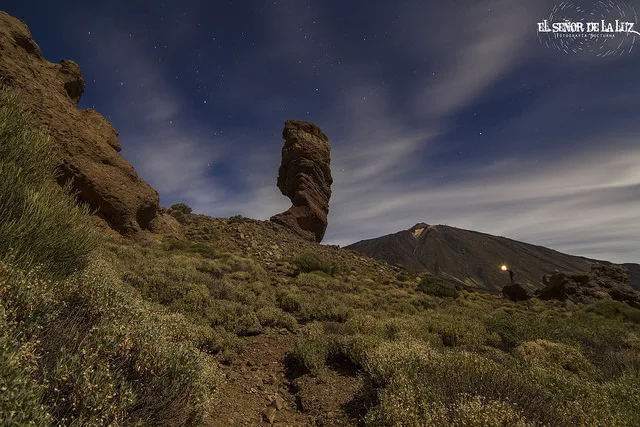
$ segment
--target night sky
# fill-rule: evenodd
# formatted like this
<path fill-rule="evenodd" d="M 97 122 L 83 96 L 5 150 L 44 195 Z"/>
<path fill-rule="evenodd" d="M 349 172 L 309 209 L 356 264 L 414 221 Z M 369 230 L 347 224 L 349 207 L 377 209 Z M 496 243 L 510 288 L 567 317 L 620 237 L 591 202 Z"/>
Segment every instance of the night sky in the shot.
<path fill-rule="evenodd" d="M 281 132 L 286 119 L 314 120 L 328 136 L 332 147 L 333 194 L 330 202 L 329 225 L 323 243 L 343 245 L 409 228 L 418 222 L 442 224 L 504 236 L 574 254 L 620 262 L 640 262 L 640 36 L 633 40 L 635 47 L 603 58 L 591 52 L 567 53 L 544 46 L 538 39 L 537 23 L 548 17 L 558 1 L 535 0 L 385 1 L 313 0 L 136 2 L 12 1 L 2 0 L 0 9 L 25 21 L 47 60 L 74 59 L 80 66 L 87 85 L 79 107 L 96 109 L 115 125 L 123 148 L 121 154 L 134 165 L 139 175 L 160 192 L 162 206 L 184 201 L 197 212 L 221 218 L 238 214 L 262 220 L 291 206 L 275 185 L 282 147 Z"/>

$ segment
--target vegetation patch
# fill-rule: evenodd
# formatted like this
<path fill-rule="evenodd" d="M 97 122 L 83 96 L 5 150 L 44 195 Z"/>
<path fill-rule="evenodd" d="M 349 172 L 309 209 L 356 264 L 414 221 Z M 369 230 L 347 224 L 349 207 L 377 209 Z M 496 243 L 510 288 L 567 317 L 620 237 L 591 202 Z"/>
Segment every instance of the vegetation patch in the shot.
<path fill-rule="evenodd" d="M 45 130 L 33 129 L 31 114 L 19 103 L 19 94 L 3 85 L 0 89 L 0 243 L 0 260 L 11 256 L 12 262 L 26 267 L 38 265 L 56 277 L 63 277 L 83 268 L 88 262 L 90 252 L 98 245 L 98 236 L 94 233 L 88 216 L 89 210 L 85 205 L 78 206 L 69 184 L 62 189 L 54 183 L 59 176 L 58 167 L 63 160 Z"/>
<path fill-rule="evenodd" d="M 178 203 L 173 205 L 169 208 L 168 213 L 174 217 L 180 224 L 185 225 L 190 223 L 190 217 L 192 213 L 192 208 L 187 205 L 188 204 L 182 203 Z"/>
<path fill-rule="evenodd" d="M 192 214 L 188 206 L 172 205 L 172 215 L 183 216 L 186 236 L 216 233 L 216 238 L 205 242 L 170 240 L 160 244 L 141 245 L 130 241 L 95 239 L 85 208 L 77 206 L 73 194 L 50 187 L 57 163 L 45 136 L 33 131 L 11 92 L 3 91 L 0 113 L 0 368 L 0 410 L 7 425 L 90 425 L 211 425 L 221 393 L 234 394 L 227 401 L 247 397 L 237 391 L 280 384 L 266 377 L 256 386 L 255 374 L 277 367 L 287 350 L 301 376 L 300 387 L 310 383 L 315 393 L 332 393 L 340 366 L 347 366 L 350 378 L 366 379 L 366 393 L 374 394 L 356 418 L 374 426 L 427 426 L 460 425 L 508 426 L 640 425 L 640 327 L 637 310 L 619 302 L 605 301 L 568 311 L 559 302 L 534 300 L 519 305 L 495 295 L 456 290 L 455 286 L 438 278 L 426 277 L 418 285 L 385 264 L 344 250 L 302 241 L 258 221 L 215 219 Z M 273 359 L 246 364 L 244 348 L 258 349 Z M 280 254 L 292 254 L 296 275 Z M 336 421 L 321 413 L 315 421 Z M 273 351 L 274 342 L 286 346 Z"/>
<path fill-rule="evenodd" d="M 459 293 L 455 286 L 451 283 L 436 277 L 432 276 L 425 276 L 420 282 L 418 286 L 418 290 L 432 296 L 445 297 L 457 298 L 459 295 Z"/>
<path fill-rule="evenodd" d="M 593 313 L 609 319 L 614 319 L 625 322 L 632 322 L 640 325 L 640 310 L 632 307 L 622 302 L 606 299 L 589 305 L 584 308 L 584 311 L 588 313 Z"/>
<path fill-rule="evenodd" d="M 303 253 L 293 258 L 292 263 L 302 272 L 307 273 L 316 271 L 323 272 L 329 275 L 333 275 L 337 270 L 335 265 L 322 259 L 314 253 Z"/>

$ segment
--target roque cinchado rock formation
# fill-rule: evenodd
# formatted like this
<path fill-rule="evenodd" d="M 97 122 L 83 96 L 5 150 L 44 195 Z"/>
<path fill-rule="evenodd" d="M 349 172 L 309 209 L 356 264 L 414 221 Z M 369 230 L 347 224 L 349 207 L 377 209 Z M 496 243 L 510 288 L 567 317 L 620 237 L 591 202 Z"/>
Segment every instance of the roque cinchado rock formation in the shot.
<path fill-rule="evenodd" d="M 284 145 L 282 149 L 282 159 L 278 174 L 277 185 L 281 192 L 291 200 L 292 206 L 286 211 L 271 217 L 271 221 L 283 225 L 308 240 L 319 242 L 323 239 L 327 225 L 327 218 L 331 193 L 331 186 L 333 182 L 330 169 L 330 147 L 327 136 L 312 122 L 305 121 L 287 120 L 283 131 Z"/>
<path fill-rule="evenodd" d="M 80 200 L 88 203 L 116 231 L 126 234 L 148 228 L 156 217 L 159 205 L 159 194 L 138 176 L 131 165 L 118 154 L 121 148 L 114 128 L 103 116 L 92 109 L 79 110 L 77 106 L 85 86 L 79 67 L 74 61 L 62 60 L 57 64 L 46 61 L 24 22 L 0 11 L 0 84 L 11 86 L 21 91 L 22 101 L 33 114 L 36 124 L 47 128 L 54 142 L 60 147 L 63 158 L 61 184 L 71 179 Z"/>

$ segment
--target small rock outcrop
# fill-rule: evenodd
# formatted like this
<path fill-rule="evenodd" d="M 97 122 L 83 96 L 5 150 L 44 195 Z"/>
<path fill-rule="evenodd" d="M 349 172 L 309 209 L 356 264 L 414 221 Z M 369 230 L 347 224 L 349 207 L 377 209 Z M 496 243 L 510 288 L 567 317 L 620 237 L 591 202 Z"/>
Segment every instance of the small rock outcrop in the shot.
<path fill-rule="evenodd" d="M 568 273 L 557 271 L 543 277 L 544 288 L 539 291 L 538 296 L 541 299 L 569 300 L 575 303 L 591 303 L 601 299 L 611 299 L 626 303 L 633 307 L 640 308 L 640 293 L 631 288 L 629 280 L 629 271 L 623 267 L 614 265 L 606 265 L 593 263 L 589 273 Z"/>
<path fill-rule="evenodd" d="M 169 209 L 159 207 L 157 215 L 149 224 L 149 231 L 162 236 L 179 240 L 183 240 L 185 237 L 183 228 L 179 222 L 169 213 Z"/>
<path fill-rule="evenodd" d="M 512 283 L 502 288 L 503 296 L 511 300 L 516 302 L 529 300 L 534 297 L 534 292 L 526 288 L 523 284 L 517 283 Z"/>
<path fill-rule="evenodd" d="M 271 217 L 272 221 L 288 228 L 307 240 L 319 242 L 323 239 L 327 225 L 327 218 L 331 193 L 331 186 L 333 182 L 330 169 L 330 147 L 327 136 L 313 122 L 288 120 L 283 131 L 284 145 L 282 149 L 282 159 L 278 174 L 277 185 L 283 194 L 291 199 L 292 205 L 287 211 Z"/>
<path fill-rule="evenodd" d="M 30 110 L 37 125 L 48 129 L 54 143 L 59 147 L 63 157 L 61 169 L 60 185 L 72 178 L 73 188 L 81 201 L 85 202 L 115 230 L 123 235 L 149 228 L 152 221 L 157 215 L 159 204 L 159 194 L 145 182 L 138 177 L 131 164 L 118 154 L 120 146 L 115 129 L 102 115 L 91 109 L 79 110 L 77 106 L 85 87 L 79 66 L 73 61 L 63 60 L 56 64 L 46 60 L 23 22 L 0 11 L 0 84 L 10 86 L 20 91 L 23 103 Z"/>

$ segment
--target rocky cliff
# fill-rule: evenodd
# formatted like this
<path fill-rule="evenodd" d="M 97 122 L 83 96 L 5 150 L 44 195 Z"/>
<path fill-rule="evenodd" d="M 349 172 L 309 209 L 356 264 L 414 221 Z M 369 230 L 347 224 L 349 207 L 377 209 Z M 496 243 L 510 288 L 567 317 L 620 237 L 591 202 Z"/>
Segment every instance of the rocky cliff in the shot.
<path fill-rule="evenodd" d="M 63 163 L 61 167 L 60 185 L 71 179 L 80 200 L 85 202 L 115 230 L 122 234 L 128 234 L 149 228 L 157 213 L 159 205 L 159 194 L 139 177 L 130 163 L 117 153 L 121 150 L 117 132 L 105 118 L 93 109 L 79 110 L 77 106 L 83 93 L 85 86 L 78 64 L 69 60 L 62 60 L 58 63 L 51 63 L 44 58 L 37 43 L 33 40 L 28 28 L 23 22 L 0 11 L 0 84 L 11 86 L 20 90 L 24 104 L 33 112 L 36 123 L 46 128 L 63 155 Z"/>

